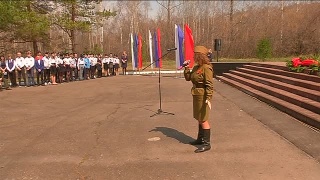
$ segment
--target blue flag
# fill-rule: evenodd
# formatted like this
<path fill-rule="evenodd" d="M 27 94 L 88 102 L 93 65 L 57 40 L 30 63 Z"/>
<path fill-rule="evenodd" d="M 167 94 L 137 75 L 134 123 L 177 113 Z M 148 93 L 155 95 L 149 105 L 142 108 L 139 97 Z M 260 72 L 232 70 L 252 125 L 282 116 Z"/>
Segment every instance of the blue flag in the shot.
<path fill-rule="evenodd" d="M 134 58 L 135 62 L 135 68 L 139 67 L 138 66 L 138 37 L 135 33 L 134 38 L 134 54 L 135 60 Z"/>
<path fill-rule="evenodd" d="M 178 46 L 179 53 L 180 65 L 181 67 L 184 62 L 183 49 L 183 44 L 184 34 L 181 28 L 178 26 L 178 33 L 179 47 Z"/>
<path fill-rule="evenodd" d="M 158 49 L 158 45 L 157 34 L 158 33 L 154 32 L 154 46 L 155 56 L 154 60 L 157 62 L 155 63 L 157 68 L 159 67 L 159 60 Z"/>

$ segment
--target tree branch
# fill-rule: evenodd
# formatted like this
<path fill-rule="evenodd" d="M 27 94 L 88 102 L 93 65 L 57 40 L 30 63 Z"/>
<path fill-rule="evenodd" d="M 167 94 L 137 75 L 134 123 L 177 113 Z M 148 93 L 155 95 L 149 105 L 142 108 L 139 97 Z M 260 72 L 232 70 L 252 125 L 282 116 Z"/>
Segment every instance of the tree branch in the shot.
<path fill-rule="evenodd" d="M 159 2 L 160 1 L 156 0 L 157 3 L 163 7 L 168 10 L 168 7 L 167 7 Z"/>
<path fill-rule="evenodd" d="M 67 31 L 69 30 L 65 28 L 58 23 L 57 22 L 53 22 L 52 25 L 55 25 L 61 29 L 66 33 L 67 33 L 70 38 L 71 38 L 71 32 Z"/>
<path fill-rule="evenodd" d="M 21 43 L 34 42 L 30 40 L 31 41 L 24 40 L 26 41 L 13 41 L 13 43 Z"/>
<path fill-rule="evenodd" d="M 174 6 L 169 9 L 172 10 L 172 9 L 177 7 L 183 4 L 184 3 L 180 3 L 180 4 Z"/>

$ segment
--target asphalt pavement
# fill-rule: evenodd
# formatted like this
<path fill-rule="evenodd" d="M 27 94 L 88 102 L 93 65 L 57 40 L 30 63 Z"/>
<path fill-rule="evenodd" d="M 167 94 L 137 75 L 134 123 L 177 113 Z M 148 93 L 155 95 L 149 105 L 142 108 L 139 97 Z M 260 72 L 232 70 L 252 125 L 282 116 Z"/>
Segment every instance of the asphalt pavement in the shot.
<path fill-rule="evenodd" d="M 151 117 L 160 107 L 159 101 L 158 80 L 157 76 L 137 76 L 129 75 L 104 78 L 56 85 L 25 88 L 16 88 L 11 91 L 0 92 L 1 106 L 0 135 L 0 179 L 122 179 L 126 180 L 147 179 L 213 179 L 217 180 L 234 179 L 301 179 L 316 180 L 320 179 L 319 151 L 320 135 L 318 131 L 306 126 L 283 113 L 233 88 L 215 80 L 215 91 L 213 99 L 210 123 L 212 127 L 212 133 L 211 137 L 212 149 L 207 152 L 197 154 L 193 151 L 197 148 L 187 143 L 196 137 L 198 123 L 192 118 L 192 98 L 190 94 L 191 83 L 175 77 L 162 77 L 161 85 L 162 110 L 175 115 L 168 115 L 164 113 Z"/>

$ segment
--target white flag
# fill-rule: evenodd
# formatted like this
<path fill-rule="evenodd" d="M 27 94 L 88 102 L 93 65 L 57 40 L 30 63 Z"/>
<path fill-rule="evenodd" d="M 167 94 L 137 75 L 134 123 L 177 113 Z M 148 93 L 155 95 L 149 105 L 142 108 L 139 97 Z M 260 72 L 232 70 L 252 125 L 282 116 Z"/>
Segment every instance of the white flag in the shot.
<path fill-rule="evenodd" d="M 133 35 L 131 32 L 130 37 L 131 35 L 130 39 L 131 37 L 131 50 L 132 64 L 132 70 L 135 70 L 135 59 L 134 48 Z"/>
<path fill-rule="evenodd" d="M 179 48 L 179 44 L 178 33 L 178 27 L 175 23 L 175 47 Z M 180 61 L 179 50 L 178 48 L 175 52 L 176 58 L 176 69 L 179 69 L 180 67 Z"/>
<path fill-rule="evenodd" d="M 153 38 L 149 29 L 149 45 L 150 59 L 151 67 L 153 70 L 153 57 L 152 44 L 152 40 Z"/>

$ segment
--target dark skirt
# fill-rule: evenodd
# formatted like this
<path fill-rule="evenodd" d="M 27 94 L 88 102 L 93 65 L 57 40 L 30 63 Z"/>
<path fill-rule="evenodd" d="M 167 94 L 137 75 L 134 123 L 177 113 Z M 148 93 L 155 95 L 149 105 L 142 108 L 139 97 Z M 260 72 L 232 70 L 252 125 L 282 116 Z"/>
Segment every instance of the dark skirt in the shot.
<path fill-rule="evenodd" d="M 97 70 L 102 70 L 102 68 L 100 64 L 97 64 L 96 67 Z"/>
<path fill-rule="evenodd" d="M 119 64 L 115 64 L 114 67 L 114 68 L 118 69 L 119 68 Z"/>
<path fill-rule="evenodd" d="M 64 73 L 65 71 L 65 67 L 63 65 L 59 64 L 58 67 L 59 65 L 58 72 L 60 73 Z"/>
<path fill-rule="evenodd" d="M 113 63 L 109 63 L 109 69 L 112 69 L 113 67 Z"/>
<path fill-rule="evenodd" d="M 109 68 L 108 63 L 103 63 L 103 67 L 105 71 L 106 70 Z"/>
<path fill-rule="evenodd" d="M 57 69 L 55 65 L 51 66 L 50 67 L 50 73 L 53 75 L 57 73 Z"/>
<path fill-rule="evenodd" d="M 65 71 L 70 72 L 71 70 L 71 69 L 70 65 L 66 65 L 65 67 Z"/>
<path fill-rule="evenodd" d="M 127 68 L 127 63 L 122 63 L 121 67 L 123 68 Z"/>

